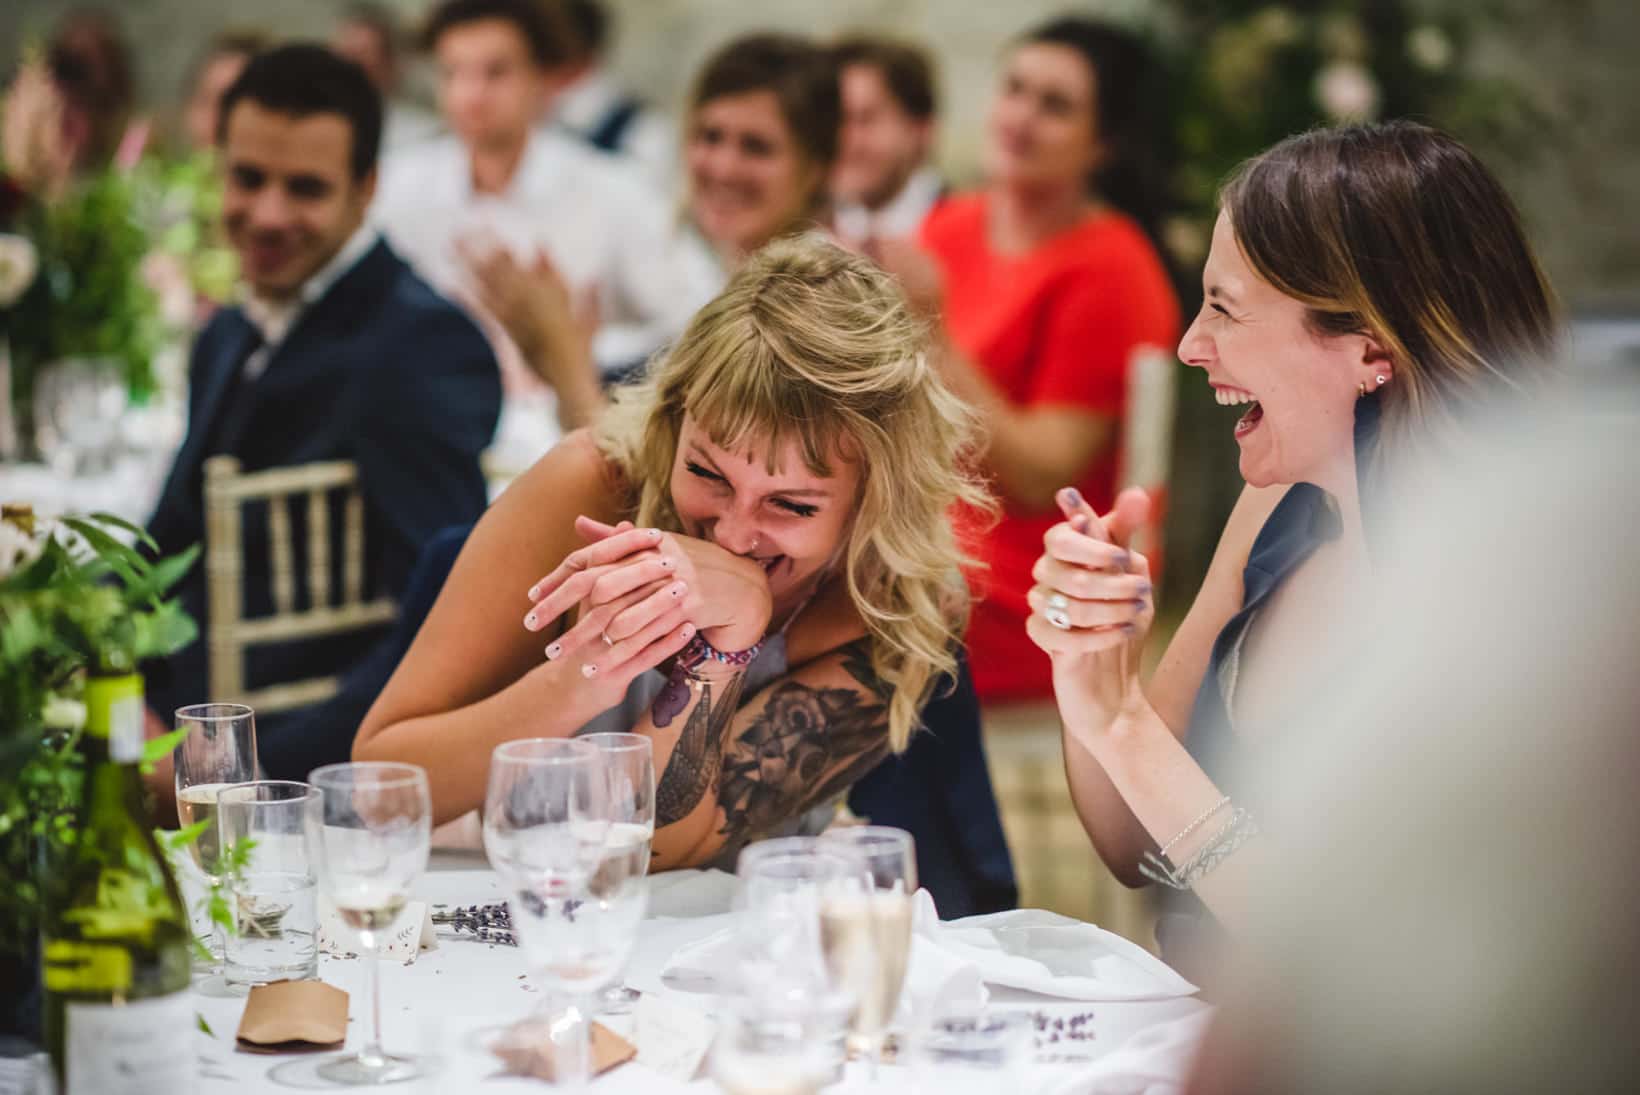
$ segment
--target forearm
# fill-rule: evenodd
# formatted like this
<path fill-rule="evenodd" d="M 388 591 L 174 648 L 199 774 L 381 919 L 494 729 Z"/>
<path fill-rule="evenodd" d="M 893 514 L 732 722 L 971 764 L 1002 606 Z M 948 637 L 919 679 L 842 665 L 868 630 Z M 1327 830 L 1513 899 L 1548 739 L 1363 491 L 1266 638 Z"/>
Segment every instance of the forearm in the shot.
<path fill-rule="evenodd" d="M 1086 742 L 1086 751 L 1112 785 L 1153 846 L 1159 846 L 1179 835 L 1222 800 L 1223 793 L 1190 755 L 1186 747 L 1146 701 L 1132 706 L 1101 734 L 1076 734 L 1078 742 Z M 1222 922 L 1234 929 L 1243 895 L 1244 852 L 1232 857 L 1193 887 L 1195 892 Z M 1226 807 L 1169 852 L 1170 861 L 1182 865 L 1229 821 L 1232 807 Z"/>
<path fill-rule="evenodd" d="M 743 670 L 712 669 L 674 678 L 630 730 L 651 739 L 656 777 L 653 865 L 657 870 L 694 866 L 710 858 L 724 844 L 718 795 L 729 726 L 739 704 L 743 682 Z"/>
<path fill-rule="evenodd" d="M 1015 405 L 989 378 L 946 338 L 937 349 L 942 375 L 950 386 L 977 411 L 984 425 L 979 455 L 1003 496 L 1019 505 L 1050 511 L 1054 508 L 1054 494 L 1061 486 L 1079 481 L 1085 468 L 1105 452 L 1112 440 L 1110 428 L 1093 421 L 1087 428 L 1100 432 L 1090 445 L 1084 437 L 1072 452 L 1059 443 L 1044 443 L 1042 423 L 1028 410 Z"/>
<path fill-rule="evenodd" d="M 393 761 L 418 765 L 428 772 L 435 824 L 442 824 L 483 805 L 491 754 L 498 744 L 527 737 L 567 737 L 592 716 L 574 699 L 578 677 L 572 680 L 561 663 L 545 663 L 502 690 L 472 704 L 442 712 L 402 719 L 384 726 L 354 743 L 353 758 L 360 761 Z"/>

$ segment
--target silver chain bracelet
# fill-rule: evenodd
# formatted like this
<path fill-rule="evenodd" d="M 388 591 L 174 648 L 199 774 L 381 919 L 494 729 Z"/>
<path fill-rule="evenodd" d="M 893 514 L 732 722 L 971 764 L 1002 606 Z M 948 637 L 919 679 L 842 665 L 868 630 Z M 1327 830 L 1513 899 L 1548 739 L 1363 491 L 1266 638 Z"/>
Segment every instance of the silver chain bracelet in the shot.
<path fill-rule="evenodd" d="M 1193 856 L 1182 865 L 1175 867 L 1163 857 L 1147 851 L 1138 865 L 1140 873 L 1152 881 L 1180 890 L 1189 890 L 1250 839 L 1259 833 L 1258 827 L 1247 810 L 1238 808 L 1233 813 L 1229 822 Z"/>

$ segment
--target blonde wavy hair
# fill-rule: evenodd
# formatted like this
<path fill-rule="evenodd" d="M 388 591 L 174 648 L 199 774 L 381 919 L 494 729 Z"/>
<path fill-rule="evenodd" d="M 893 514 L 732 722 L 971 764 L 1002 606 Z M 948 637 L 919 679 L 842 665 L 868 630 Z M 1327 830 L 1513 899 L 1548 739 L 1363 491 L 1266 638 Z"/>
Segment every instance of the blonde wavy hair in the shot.
<path fill-rule="evenodd" d="M 858 461 L 861 480 L 841 559 L 848 593 L 868 631 L 872 668 L 887 692 L 890 746 L 903 752 L 917 723 L 919 710 L 940 675 L 955 673 L 955 652 L 968 616 L 969 596 L 949 515 L 959 501 L 989 511 L 993 503 L 969 470 L 965 456 L 976 435 L 975 419 L 966 404 L 948 390 L 926 359 L 927 328 L 912 315 L 896 282 L 873 264 L 814 235 L 774 241 L 749 260 L 720 295 L 697 314 L 677 343 L 653 362 L 644 380 L 619 390 L 596 431 L 601 450 L 624 473 L 637 523 L 677 531 L 682 527 L 670 495 L 670 475 L 686 413 L 722 448 L 764 447 L 770 462 L 790 437 L 797 442 L 808 470 L 827 476 L 837 455 Z"/>

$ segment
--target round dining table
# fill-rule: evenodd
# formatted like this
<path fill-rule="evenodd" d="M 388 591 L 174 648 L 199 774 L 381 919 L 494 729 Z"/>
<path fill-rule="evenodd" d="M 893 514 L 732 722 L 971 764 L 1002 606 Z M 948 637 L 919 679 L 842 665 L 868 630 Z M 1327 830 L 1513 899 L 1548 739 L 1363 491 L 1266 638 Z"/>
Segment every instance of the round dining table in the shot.
<path fill-rule="evenodd" d="M 544 1080 L 507 1075 L 486 1044 L 507 1024 L 526 1016 L 542 1002 L 517 947 L 480 941 L 439 926 L 437 945 L 407 962 L 384 960 L 381 966 L 383 1043 L 388 1052 L 411 1053 L 420 1059 L 426 1075 L 388 1089 L 409 1093 L 553 1090 Z M 649 907 L 624 977 L 627 984 L 645 994 L 661 994 L 669 1003 L 711 1014 L 719 1003 L 716 997 L 663 984 L 662 972 L 670 957 L 731 925 L 734 878 L 720 871 L 675 871 L 651 877 Z M 988 1007 L 1066 1018 L 1082 1016 L 1075 1057 L 1038 1057 L 1011 1088 L 1017 1091 L 1105 1091 L 1100 1087 L 1077 1088 L 1075 1075 L 1149 1030 L 1211 1010 L 1195 997 L 1095 1003 L 1047 997 L 1005 988 L 992 988 Z M 246 999 L 214 990 L 207 979 L 195 984 L 196 1005 L 208 1031 L 198 1032 L 200 1095 L 339 1089 L 313 1078 L 311 1063 L 297 1060 L 305 1055 L 250 1052 L 237 1048 L 235 1036 Z M 433 908 L 504 902 L 500 878 L 477 858 L 435 854 L 435 865 L 419 882 L 413 897 Z M 705 1067 L 688 1083 L 632 1060 L 596 1076 L 589 1088 L 594 1095 L 662 1095 L 668 1091 L 718 1091 Z M 356 1050 L 366 1033 L 368 958 L 325 953 L 319 958 L 319 979 L 350 993 L 347 1051 Z M 904 1064 L 888 1064 L 870 1084 L 863 1065 L 850 1063 L 842 1084 L 825 1092 L 917 1092 L 915 1071 Z M 624 1037 L 632 1037 L 632 1015 L 600 1015 L 597 1020 Z"/>

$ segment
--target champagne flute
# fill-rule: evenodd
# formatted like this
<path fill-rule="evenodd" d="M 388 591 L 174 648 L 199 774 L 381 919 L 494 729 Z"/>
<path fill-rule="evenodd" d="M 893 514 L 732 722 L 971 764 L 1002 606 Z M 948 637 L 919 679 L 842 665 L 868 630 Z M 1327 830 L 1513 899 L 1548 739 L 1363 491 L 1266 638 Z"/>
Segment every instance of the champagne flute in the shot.
<path fill-rule="evenodd" d="M 346 1084 L 382 1084 L 417 1078 L 425 1073 L 414 1056 L 389 1055 L 382 1049 L 379 964 L 381 950 L 413 887 L 426 868 L 430 849 L 432 809 L 426 771 L 415 765 L 381 762 L 354 762 L 324 766 L 310 773 L 310 783 L 322 792 L 323 823 L 317 843 L 320 876 L 326 893 L 344 923 L 355 929 L 369 953 L 371 1016 L 369 1041 L 355 1055 L 331 1059 L 317 1070 L 323 1078 Z"/>
<path fill-rule="evenodd" d="M 215 821 L 218 793 L 229 786 L 260 780 L 253 709 L 242 704 L 210 703 L 182 707 L 175 711 L 175 728 L 189 732 L 172 751 L 178 819 L 183 828 L 202 821 L 209 822 L 188 846 L 189 854 L 207 886 L 207 893 L 223 882 L 220 865 L 220 830 Z M 190 901 L 195 934 L 218 968 L 223 960 L 223 941 L 210 917 L 205 900 Z"/>
<path fill-rule="evenodd" d="M 546 994 L 542 1013 L 553 1047 L 555 1073 L 571 1088 L 585 1087 L 590 1073 L 586 1000 L 619 973 L 631 952 L 646 903 L 645 883 L 630 852 L 611 850 L 610 785 L 598 746 L 562 739 L 526 739 L 502 744 L 493 752 L 484 816 L 485 848 L 508 892 L 513 928 L 531 972 Z"/>
<path fill-rule="evenodd" d="M 646 736 L 629 733 L 602 732 L 579 736 L 578 740 L 597 747 L 609 785 L 609 845 L 614 856 L 630 856 L 629 873 L 639 878 L 646 877 L 649 868 L 655 816 L 655 779 L 652 742 Z M 638 991 L 616 979 L 602 989 L 596 1000 L 597 1011 L 604 1014 L 620 1014 L 630 1011 L 640 997 Z"/>
<path fill-rule="evenodd" d="M 822 945 L 828 964 L 850 989 L 858 1004 L 853 1023 L 853 1046 L 867 1059 L 870 1076 L 875 1081 L 888 1027 L 897 1011 L 911 946 L 916 867 L 913 839 L 908 832 L 890 827 L 858 826 L 832 830 L 819 837 L 819 846 L 846 856 L 857 864 L 865 885 L 864 892 L 832 891 L 822 900 L 820 920 Z"/>

